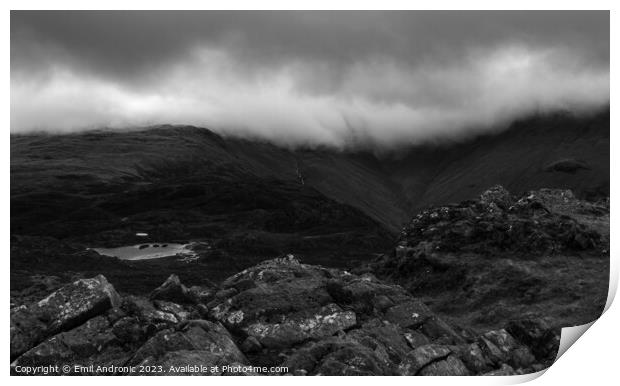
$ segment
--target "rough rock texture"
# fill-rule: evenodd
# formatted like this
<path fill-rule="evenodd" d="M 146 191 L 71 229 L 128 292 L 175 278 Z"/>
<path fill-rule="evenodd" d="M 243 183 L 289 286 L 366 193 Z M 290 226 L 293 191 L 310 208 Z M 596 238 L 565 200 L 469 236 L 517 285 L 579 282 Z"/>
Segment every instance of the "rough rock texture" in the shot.
<path fill-rule="evenodd" d="M 182 284 L 178 276 L 172 273 L 168 278 L 163 284 L 152 292 L 150 298 L 154 300 L 159 300 L 170 301 L 180 303 L 192 303 L 193 301 L 192 297 L 189 290 Z"/>
<path fill-rule="evenodd" d="M 113 374 L 128 375 L 122 368 L 157 369 L 156 374 L 196 375 L 257 374 L 246 367 L 238 371 L 226 370 L 221 366 L 284 366 L 287 370 L 269 374 L 318 375 L 468 375 L 492 373 L 525 373 L 539 370 L 553 362 L 551 344 L 555 344 L 554 331 L 535 321 L 514 322 L 503 329 L 476 334 L 448 323 L 399 286 L 385 283 L 368 274 L 359 276 L 341 270 L 303 264 L 290 256 L 263 262 L 225 280 L 208 303 L 180 304 L 167 300 L 128 296 L 119 300 L 114 290 L 103 277 L 77 282 L 61 288 L 45 300 L 12 312 L 11 323 L 18 326 L 25 320 L 38 320 L 37 313 L 46 304 L 60 304 L 50 299 L 63 299 L 63 309 L 84 310 L 80 313 L 47 312 L 46 326 L 63 326 L 45 329 L 35 338 L 18 340 L 20 347 L 12 364 L 13 374 L 17 366 L 55 364 L 106 366 L 120 366 Z M 96 368 L 68 373 L 101 374 Z M 180 281 L 173 280 L 174 287 L 182 288 Z"/>
<path fill-rule="evenodd" d="M 553 333 L 553 329 L 543 320 L 516 320 L 508 323 L 506 328 L 507 332 L 525 344 L 532 348 L 532 352 L 538 360 L 546 360 L 553 359 L 557 353 L 557 348 L 559 345 L 558 334 Z"/>
<path fill-rule="evenodd" d="M 247 364 L 247 360 L 235 344 L 230 335 L 220 324 L 204 320 L 191 321 L 177 329 L 168 329 L 160 331 L 151 338 L 141 347 L 137 350 L 128 363 L 130 365 L 162 365 L 174 358 L 195 356 L 198 361 L 185 364 L 192 365 L 196 364 L 221 365 L 234 363 Z M 199 352 L 192 354 L 188 355 L 188 352 Z"/>
<path fill-rule="evenodd" d="M 105 277 L 100 275 L 91 279 L 83 279 L 63 287 L 41 300 L 28 306 L 20 306 L 11 310 L 11 357 L 21 354 L 47 337 L 80 325 L 89 319 L 102 313 L 108 309 L 119 304 L 120 299 L 113 286 L 109 284 Z"/>
<path fill-rule="evenodd" d="M 97 316 L 78 327 L 66 332 L 55 335 L 29 350 L 22 355 L 14 362 L 12 366 L 31 366 L 65 364 L 81 364 L 86 365 L 93 364 L 105 366 L 110 365 L 121 365 L 127 358 L 127 354 L 117 346 L 118 340 L 114 333 L 109 322 L 105 316 Z"/>
<path fill-rule="evenodd" d="M 569 190 L 540 189 L 516 198 L 499 185 L 482 193 L 478 200 L 431 208 L 421 212 L 405 227 L 392 253 L 385 254 L 375 262 L 354 272 L 372 272 L 379 277 L 402 285 L 411 293 L 430 305 L 433 311 L 454 318 L 462 325 L 483 329 L 499 329 L 509 320 L 546 318 L 550 324 L 559 327 L 586 323 L 596 319 L 602 311 L 606 300 L 609 259 L 609 201 L 593 203 L 577 199 Z"/>
<path fill-rule="evenodd" d="M 542 192 L 532 192 L 518 199 L 514 197 L 501 186 L 496 186 L 482 193 L 478 202 L 466 201 L 460 204 L 429 209 L 418 214 L 403 231 L 399 245 L 404 248 L 414 247 L 422 242 L 431 243 L 436 251 L 484 252 L 489 254 L 498 251 L 554 252 L 569 249 L 589 249 L 599 246 L 600 235 L 573 219 L 550 211 L 539 199 Z M 561 195 L 567 199 L 575 199 L 569 191 L 556 191 L 555 194 Z M 544 190 L 547 195 L 550 190 Z"/>

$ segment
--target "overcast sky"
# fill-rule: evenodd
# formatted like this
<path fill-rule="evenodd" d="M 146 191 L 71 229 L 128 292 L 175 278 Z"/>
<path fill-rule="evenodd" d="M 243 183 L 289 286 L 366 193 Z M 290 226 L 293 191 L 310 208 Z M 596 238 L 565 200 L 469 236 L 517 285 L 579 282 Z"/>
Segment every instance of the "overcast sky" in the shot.
<path fill-rule="evenodd" d="M 60 131 L 166 123 L 202 125 L 221 133 L 256 137 L 284 144 L 311 144 L 385 146 L 456 136 L 476 130 L 491 128 L 520 116 L 555 109 L 587 111 L 609 104 L 609 12 L 540 12 L 468 12 L 422 11 L 371 12 L 332 11 L 248 12 L 199 11 L 181 12 L 118 11 L 114 12 L 27 12 L 11 12 L 11 131 L 49 130 Z"/>

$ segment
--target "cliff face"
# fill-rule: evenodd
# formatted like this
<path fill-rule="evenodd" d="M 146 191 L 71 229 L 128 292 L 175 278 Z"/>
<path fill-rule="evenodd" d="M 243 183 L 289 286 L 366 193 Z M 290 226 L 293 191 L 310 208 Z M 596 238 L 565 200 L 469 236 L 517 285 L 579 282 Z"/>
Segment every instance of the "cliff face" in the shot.
<path fill-rule="evenodd" d="M 457 375 L 526 373 L 540 370 L 551 364 L 556 354 L 559 340 L 558 332 L 539 320 L 512 321 L 503 328 L 478 334 L 462 326 L 449 324 L 401 287 L 380 281 L 370 274 L 358 276 L 341 270 L 302 264 L 291 256 L 262 262 L 227 279 L 218 287 L 185 287 L 174 274 L 148 297 L 119 296 L 105 278 L 82 279 L 62 287 L 42 300 L 17 307 L 11 310 L 11 339 L 12 373 L 21 374 L 25 366 L 59 365 L 59 374 L 93 373 L 138 374 L 148 373 L 218 375 L 253 374 L 257 368 L 268 369 L 265 375 Z"/>

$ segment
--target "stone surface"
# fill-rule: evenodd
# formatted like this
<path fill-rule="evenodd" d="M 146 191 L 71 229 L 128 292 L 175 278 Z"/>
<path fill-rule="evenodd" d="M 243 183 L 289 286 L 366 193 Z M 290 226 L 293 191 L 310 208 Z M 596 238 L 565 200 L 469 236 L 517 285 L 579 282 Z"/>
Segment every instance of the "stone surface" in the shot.
<path fill-rule="evenodd" d="M 537 320 L 526 319 L 522 320 L 512 321 L 507 324 L 506 329 L 510 334 L 527 346 L 531 348 L 532 352 L 538 360 L 554 360 L 558 352 L 560 339 L 560 331 L 557 329 L 553 329 L 544 321 L 539 319 Z"/>
<path fill-rule="evenodd" d="M 476 373 L 484 373 L 492 370 L 493 366 L 493 362 L 486 356 L 485 356 L 480 347 L 476 342 L 471 344 L 457 347 L 454 351 L 457 356 L 465 365 L 471 372 Z"/>
<path fill-rule="evenodd" d="M 449 356 L 442 360 L 430 363 L 419 371 L 418 375 L 425 376 L 463 376 L 470 375 L 470 373 L 466 367 L 460 359 L 453 355 L 449 355 Z"/>
<path fill-rule="evenodd" d="M 494 370 L 483 374 L 481 375 L 490 376 L 506 376 L 517 375 L 517 374 L 514 369 L 510 366 L 506 364 L 503 364 L 500 369 Z"/>
<path fill-rule="evenodd" d="M 419 300 L 415 299 L 402 304 L 396 305 L 387 310 L 385 317 L 391 322 L 399 325 L 404 328 L 416 328 L 420 326 L 432 316 L 432 313 L 428 307 Z"/>
<path fill-rule="evenodd" d="M 213 366 L 235 362 L 247 364 L 247 360 L 233 341 L 229 333 L 220 324 L 202 320 L 190 321 L 179 330 L 168 329 L 160 331 L 151 338 L 141 347 L 135 353 L 128 362 L 133 365 L 138 365 L 147 363 L 151 365 L 160 364 L 170 359 L 169 353 L 183 351 L 204 351 L 200 355 L 203 359 L 207 357 L 206 352 L 210 353 L 209 360 L 202 365 Z"/>
<path fill-rule="evenodd" d="M 154 300 L 162 300 L 180 303 L 192 303 L 194 300 L 190 292 L 181 282 L 178 276 L 172 273 L 161 286 L 157 288 L 151 293 L 150 298 Z"/>
<path fill-rule="evenodd" d="M 502 250 L 532 251 L 536 250 L 545 252 L 562 250 L 585 246 L 592 248 L 600 244 L 600 235 L 588 229 L 573 219 L 551 211 L 546 207 L 548 191 L 532 192 L 518 199 L 514 197 L 501 186 L 496 186 L 484 192 L 477 202 L 466 201 L 458 204 L 429 209 L 420 213 L 404 228 L 401 239 L 403 247 L 415 247 L 421 242 L 432 242 L 435 248 L 443 251 L 474 250 L 481 248 Z M 573 196 L 570 192 L 557 191 L 552 195 Z M 580 246 L 576 239 L 582 239 L 585 244 Z"/>
<path fill-rule="evenodd" d="M 419 347 L 409 353 L 401 364 L 400 369 L 404 375 L 417 375 L 422 368 L 434 361 L 447 358 L 452 352 L 452 351 L 449 347 L 440 345 L 429 344 L 424 346 Z"/>
<path fill-rule="evenodd" d="M 45 298 L 28 306 L 21 306 L 11 310 L 11 358 L 21 354 L 50 336 L 62 331 L 68 330 L 85 322 L 92 317 L 102 314 L 111 307 L 119 306 L 120 300 L 119 296 L 103 275 L 94 278 L 78 280 L 57 290 Z"/>
<path fill-rule="evenodd" d="M 110 328 L 109 323 L 105 317 L 99 316 L 88 321 L 84 324 L 72 330 L 55 335 L 25 353 L 12 363 L 12 369 L 16 366 L 65 365 L 73 366 L 78 364 L 85 366 L 93 364 L 104 366 L 109 365 L 122 365 L 128 358 L 128 354 L 117 343 L 117 339 Z"/>
<path fill-rule="evenodd" d="M 335 337 L 331 337 L 322 341 L 309 343 L 297 350 L 284 361 L 283 365 L 288 367 L 293 374 L 316 375 L 389 375 L 393 374 L 388 364 L 373 350 L 355 341 Z"/>
<path fill-rule="evenodd" d="M 248 336 L 256 338 L 259 343 L 265 347 L 289 347 L 297 343 L 302 342 L 308 339 L 319 339 L 333 335 L 337 332 L 346 329 L 355 325 L 356 321 L 355 313 L 348 311 L 344 311 L 339 307 L 333 303 L 314 311 L 295 314 L 278 323 L 271 323 L 255 322 L 244 328 Z"/>

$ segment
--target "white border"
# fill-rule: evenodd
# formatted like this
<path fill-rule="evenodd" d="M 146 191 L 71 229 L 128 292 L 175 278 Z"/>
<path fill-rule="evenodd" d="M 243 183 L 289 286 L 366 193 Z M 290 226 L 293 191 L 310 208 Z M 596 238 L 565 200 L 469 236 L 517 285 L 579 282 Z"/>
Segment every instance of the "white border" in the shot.
<path fill-rule="evenodd" d="M 316 0 L 291 2 L 279 1 L 240 1 L 214 2 L 179 0 L 173 2 L 157 0 L 146 2 L 112 0 L 83 2 L 75 1 L 40 1 L 6 1 L 7 9 L 2 18 L 4 37 L 2 44 L 6 57 L 2 64 L 5 75 L 2 79 L 5 133 L 2 139 L 2 155 L 5 160 L 2 164 L 3 181 L 10 182 L 9 104 L 10 100 L 10 67 L 9 63 L 10 31 L 10 9 L 260 9 L 292 9 L 465 9 L 521 9 L 596 9 L 611 10 L 611 42 L 617 42 L 616 12 L 613 1 L 535 1 L 529 0 L 496 2 L 488 1 L 447 1 L 419 2 L 386 0 L 373 2 L 366 1 L 342 2 Z M 586 332 L 584 336 L 543 375 L 515 377 L 424 378 L 394 377 L 384 381 L 408 385 L 412 382 L 428 384 L 463 384 L 467 385 L 520 383 L 540 376 L 536 382 L 543 385 L 568 384 L 615 384 L 617 380 L 617 352 L 620 348 L 620 341 L 616 326 L 620 326 L 620 312 L 615 304 Z M 2 371 L 6 377 L 9 373 L 9 352 L 8 348 L 9 312 L 8 295 L 9 291 L 10 219 L 10 199 L 8 186 L 2 190 L 2 227 L 4 276 L 4 303 L 2 307 L 6 345 L 1 353 L 5 366 Z M 617 237 L 613 232 L 611 236 L 612 268 L 608 308 L 616 292 L 618 276 L 618 260 L 615 248 Z M 282 384 L 293 379 L 286 377 L 253 377 L 247 380 L 253 384 Z M 349 381 L 337 378 L 296 377 L 293 382 L 302 384 Z M 117 378 L 113 382 L 170 382 L 171 378 Z M 227 377 L 218 379 L 210 378 L 205 381 L 223 384 L 243 382 L 244 377 Z M 43 382 L 84 383 L 85 379 L 72 377 L 54 378 Z M 11 377 L 10 381 L 16 383 L 35 384 L 42 380 L 31 378 Z M 86 381 L 95 384 L 107 384 L 112 381 L 109 377 L 92 377 Z M 612 86 L 611 127 L 616 128 L 613 92 L 615 79 L 612 75 Z M 358 377 L 354 382 L 364 384 L 375 384 L 378 380 L 372 377 Z M 198 377 L 193 378 L 187 377 L 182 382 L 204 385 L 205 379 Z M 617 229 L 617 219 L 612 199 L 611 230 Z M 611 45 L 611 68 L 615 68 L 614 63 L 618 63 L 617 52 Z M 617 198 L 618 182 L 611 178 L 611 195 Z M 611 147 L 618 143 L 616 133 L 611 129 Z M 618 158 L 612 151 L 610 164 L 615 165 Z"/>

